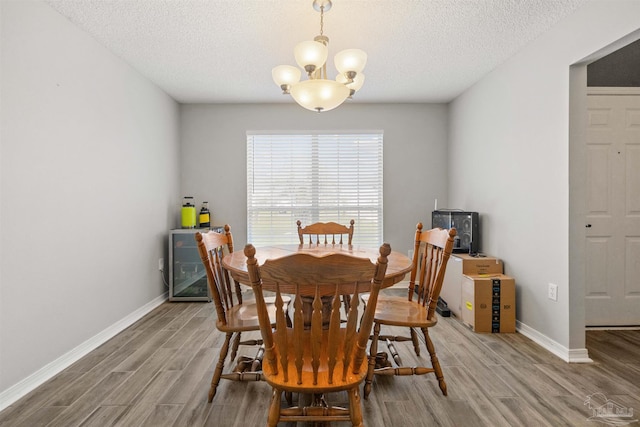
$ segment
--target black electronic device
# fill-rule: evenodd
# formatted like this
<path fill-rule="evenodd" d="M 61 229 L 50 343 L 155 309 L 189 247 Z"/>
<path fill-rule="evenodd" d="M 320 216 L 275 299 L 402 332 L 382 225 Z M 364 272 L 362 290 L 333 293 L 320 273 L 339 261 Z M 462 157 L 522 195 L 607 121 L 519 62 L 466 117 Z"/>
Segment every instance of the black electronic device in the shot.
<path fill-rule="evenodd" d="M 442 316 L 443 317 L 449 317 L 451 316 L 451 312 L 446 302 L 440 297 L 438 297 L 438 300 L 436 308 L 436 312 Z"/>
<path fill-rule="evenodd" d="M 436 210 L 432 212 L 432 228 L 438 227 L 446 229 L 456 228 L 457 234 L 455 238 L 453 252 L 456 253 L 462 253 L 477 254 L 480 250 L 480 241 L 479 216 L 478 212 L 469 212 L 454 210 Z"/>

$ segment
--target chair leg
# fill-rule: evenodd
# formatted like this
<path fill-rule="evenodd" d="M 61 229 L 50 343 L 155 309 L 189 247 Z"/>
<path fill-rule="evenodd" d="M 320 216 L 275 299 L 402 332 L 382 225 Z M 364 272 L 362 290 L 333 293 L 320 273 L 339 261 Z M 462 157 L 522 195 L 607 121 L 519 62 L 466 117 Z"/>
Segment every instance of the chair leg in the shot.
<path fill-rule="evenodd" d="M 352 296 L 344 294 L 346 295 L 342 295 L 342 298 L 344 307 L 345 315 L 348 316 L 351 303 L 351 297 Z"/>
<path fill-rule="evenodd" d="M 352 426 L 357 427 L 364 427 L 363 420 L 363 416 L 362 412 L 361 401 L 358 386 L 348 390 L 349 404 L 349 409 L 352 425 Z"/>
<path fill-rule="evenodd" d="M 208 396 L 208 402 L 211 403 L 216 393 L 217 388 L 224 366 L 225 361 L 228 351 L 229 347 L 229 343 L 232 337 L 233 333 L 230 332 L 225 335 L 225 340 L 221 348 L 215 370 L 214 371 Z"/>
<path fill-rule="evenodd" d="M 276 427 L 278 423 L 280 416 L 281 395 L 281 391 L 274 388 L 272 391 L 272 396 L 271 403 L 269 409 L 267 423 L 267 427 Z"/>
<path fill-rule="evenodd" d="M 286 321 L 287 327 L 291 328 L 292 326 L 292 321 L 288 311 L 286 313 Z"/>
<path fill-rule="evenodd" d="M 435 348 L 429 336 L 427 328 L 421 328 L 424 335 L 427 348 L 431 357 L 432 366 L 434 370 L 439 383 L 439 386 L 442 392 L 446 397 L 447 393 L 447 388 L 446 384 L 440 364 L 435 351 Z"/>
<path fill-rule="evenodd" d="M 418 337 L 418 335 L 414 328 L 409 328 L 410 330 L 410 334 L 416 356 L 420 357 L 420 347 Z"/>
<path fill-rule="evenodd" d="M 366 401 L 371 391 L 371 386 L 374 375 L 376 354 L 377 354 L 378 339 L 380 332 L 380 324 L 375 322 L 374 327 L 374 332 L 373 334 L 369 352 L 368 366 L 367 375 L 365 380 L 364 393 L 364 397 Z"/>
<path fill-rule="evenodd" d="M 233 342 L 232 347 L 230 359 L 231 361 L 235 360 L 240 343 L 241 336 L 241 332 L 237 332 Z"/>

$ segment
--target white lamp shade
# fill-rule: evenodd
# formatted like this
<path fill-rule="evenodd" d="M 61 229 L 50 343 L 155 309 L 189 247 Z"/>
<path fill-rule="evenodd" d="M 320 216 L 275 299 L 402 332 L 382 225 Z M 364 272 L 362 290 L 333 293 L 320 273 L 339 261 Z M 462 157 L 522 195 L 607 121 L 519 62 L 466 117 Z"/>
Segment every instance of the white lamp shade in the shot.
<path fill-rule="evenodd" d="M 300 69 L 289 65 L 282 65 L 275 67 L 272 71 L 272 76 L 274 81 L 278 87 L 282 87 L 282 85 L 294 85 L 300 81 L 301 73 Z"/>
<path fill-rule="evenodd" d="M 305 69 L 306 66 L 311 65 L 315 66 L 315 68 L 321 68 L 326 61 L 328 56 L 328 47 L 321 43 L 314 41 L 304 41 L 296 45 L 294 49 L 294 55 L 297 63 L 301 68 Z"/>
<path fill-rule="evenodd" d="M 345 85 L 332 80 L 318 79 L 307 80 L 295 85 L 291 89 L 291 95 L 298 104 L 307 109 L 313 111 L 322 112 L 331 110 L 342 104 L 350 94 L 350 90 Z"/>
<path fill-rule="evenodd" d="M 334 60 L 335 67 L 342 74 L 352 71 L 359 73 L 364 69 L 367 59 L 367 54 L 363 50 L 357 49 L 346 49 L 336 54 Z"/>
<path fill-rule="evenodd" d="M 344 84 L 349 88 L 357 92 L 364 85 L 365 75 L 359 72 L 355 77 L 353 82 L 349 83 L 347 77 L 343 74 L 338 74 L 335 80 L 339 83 Z"/>

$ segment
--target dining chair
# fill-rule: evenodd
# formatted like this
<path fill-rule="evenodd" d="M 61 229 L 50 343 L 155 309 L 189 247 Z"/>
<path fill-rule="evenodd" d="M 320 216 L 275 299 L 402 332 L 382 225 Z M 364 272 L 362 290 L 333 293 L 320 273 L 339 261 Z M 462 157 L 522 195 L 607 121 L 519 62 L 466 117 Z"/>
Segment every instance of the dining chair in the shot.
<path fill-rule="evenodd" d="M 224 225 L 224 234 L 211 231 L 204 233 L 196 232 L 195 237 L 201 259 L 206 271 L 209 288 L 215 307 L 217 317 L 216 324 L 217 329 L 225 334 L 225 340 L 220 350 L 212 379 L 207 401 L 212 402 L 221 378 L 239 381 L 255 381 L 262 380 L 261 361 L 263 350 L 259 348 L 254 359 L 244 357 L 243 363 L 246 369 L 239 369 L 240 363 L 234 371 L 223 375 L 224 366 L 231 342 L 231 349 L 230 362 L 234 360 L 240 345 L 262 346 L 262 340 L 256 339 L 241 341 L 241 332 L 256 331 L 260 330 L 257 314 L 257 307 L 254 300 L 244 300 L 239 283 L 232 279 L 227 270 L 222 267 L 222 259 L 226 253 L 233 253 L 233 241 L 229 225 Z M 275 308 L 272 297 L 267 299 L 266 307 L 270 317 L 274 318 Z M 285 308 L 290 301 L 290 297 L 282 297 Z"/>
<path fill-rule="evenodd" d="M 371 331 L 378 293 L 385 275 L 390 247 L 387 243 L 382 245 L 376 265 L 371 260 L 338 253 L 318 257 L 305 253 L 297 253 L 266 261 L 260 267 L 255 257 L 256 249 L 250 244 L 243 249 L 247 259 L 247 268 L 259 310 L 260 327 L 265 349 L 263 368 L 264 379 L 273 387 L 267 426 L 275 426 L 280 422 L 308 422 L 350 421 L 354 427 L 363 425 L 359 386 L 365 378 L 368 364 L 366 349 Z M 276 292 L 276 326 L 272 328 L 263 296 L 263 288 Z M 325 394 L 346 390 L 349 402 L 348 408 L 329 405 L 324 398 Z M 340 320 L 341 306 L 339 296 L 343 293 L 351 293 L 354 300 L 345 323 Z M 292 327 L 286 325 L 283 293 L 294 294 Z M 358 296 L 360 292 L 370 292 L 369 302 L 358 325 Z M 281 407 L 282 392 L 286 394 L 298 393 L 298 405 L 294 407 Z M 304 316 L 302 299 L 309 296 L 313 299 L 311 316 Z M 328 310 L 326 300 L 329 296 Z"/>
<path fill-rule="evenodd" d="M 412 268 L 408 290 L 408 297 L 391 296 L 383 292 L 379 296 L 374 314 L 374 326 L 369 355 L 369 365 L 364 390 L 365 400 L 370 393 L 374 375 L 422 375 L 434 372 L 443 395 L 448 395 L 442 370 L 428 330 L 437 324 L 436 308 L 446 270 L 448 260 L 452 252 L 456 229 L 444 229 L 436 228 L 424 231 L 422 223 L 417 223 Z M 411 341 L 416 355 L 420 358 L 420 342 L 416 329 L 420 329 L 425 339 L 425 343 L 431 359 L 431 367 L 405 367 L 393 342 Z M 381 326 L 409 327 L 409 336 L 380 335 Z M 388 349 L 396 366 L 383 357 L 387 354 L 377 354 L 379 340 L 387 343 Z M 361 295 L 364 304 L 368 304 L 369 295 Z M 385 362 L 376 367 L 376 360 Z"/>
<path fill-rule="evenodd" d="M 349 227 L 333 222 L 322 223 L 318 222 L 302 227 L 299 219 L 297 223 L 300 244 L 305 244 L 305 236 L 309 237 L 306 241 L 310 244 L 343 244 L 343 236 L 347 236 L 347 245 L 352 245 L 355 221 L 352 219 Z M 350 295 L 343 295 L 342 298 L 345 314 L 348 314 L 350 303 Z M 336 243 L 336 235 L 340 239 Z"/>
<path fill-rule="evenodd" d="M 343 236 L 347 236 L 347 244 L 351 246 L 354 230 L 354 225 L 355 221 L 352 219 L 349 227 L 333 222 L 318 222 L 302 227 L 299 219 L 297 223 L 299 239 L 301 244 L 305 244 L 305 236 L 309 237 L 307 241 L 310 244 L 343 244 Z M 340 240 L 336 241 L 336 236 Z"/>

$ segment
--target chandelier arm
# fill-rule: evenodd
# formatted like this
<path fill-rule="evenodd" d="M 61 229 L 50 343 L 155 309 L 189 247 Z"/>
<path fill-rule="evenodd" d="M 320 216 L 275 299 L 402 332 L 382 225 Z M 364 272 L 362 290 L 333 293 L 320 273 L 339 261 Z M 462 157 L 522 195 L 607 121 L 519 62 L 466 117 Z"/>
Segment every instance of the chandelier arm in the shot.
<path fill-rule="evenodd" d="M 345 77 L 347 78 L 348 82 L 349 83 L 353 83 L 355 76 L 356 78 L 357 73 L 354 71 L 349 71 L 345 73 Z"/>

